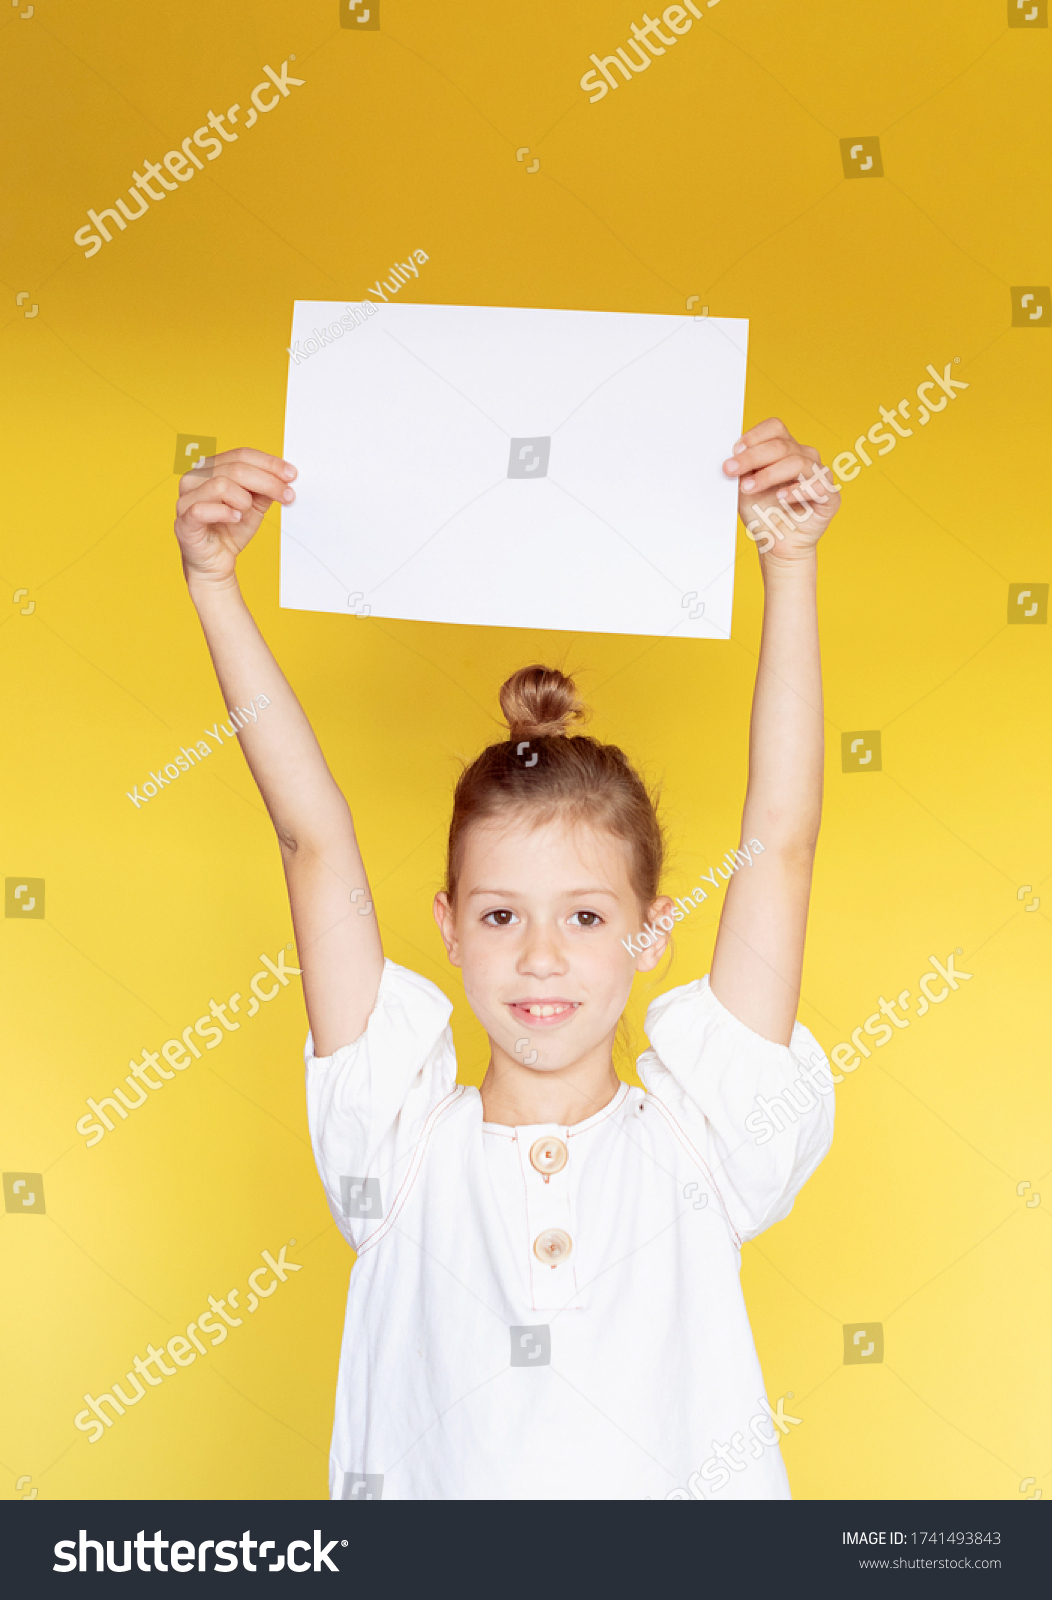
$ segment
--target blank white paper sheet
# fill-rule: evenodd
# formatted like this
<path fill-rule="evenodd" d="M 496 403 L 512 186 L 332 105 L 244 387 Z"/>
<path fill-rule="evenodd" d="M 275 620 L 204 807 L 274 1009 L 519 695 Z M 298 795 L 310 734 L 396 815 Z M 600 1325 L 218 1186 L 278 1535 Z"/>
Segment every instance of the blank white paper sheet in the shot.
<path fill-rule="evenodd" d="M 493 307 L 378 304 L 372 316 L 344 302 L 295 302 L 283 454 L 299 468 L 296 504 L 282 510 L 281 605 L 287 608 L 462 624 L 681 637 L 730 637 L 738 486 L 720 470 L 742 430 L 748 323 L 739 319 Z"/>

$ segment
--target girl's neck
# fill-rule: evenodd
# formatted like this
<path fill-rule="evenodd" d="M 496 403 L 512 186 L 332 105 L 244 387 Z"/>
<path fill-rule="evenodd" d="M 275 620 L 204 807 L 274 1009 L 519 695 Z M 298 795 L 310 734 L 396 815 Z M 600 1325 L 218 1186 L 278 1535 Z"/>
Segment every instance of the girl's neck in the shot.
<path fill-rule="evenodd" d="M 563 1069 L 539 1072 L 511 1058 L 491 1041 L 491 1058 L 480 1091 L 485 1122 L 511 1127 L 545 1125 L 572 1126 L 588 1119 L 607 1106 L 621 1086 L 608 1048 Z"/>

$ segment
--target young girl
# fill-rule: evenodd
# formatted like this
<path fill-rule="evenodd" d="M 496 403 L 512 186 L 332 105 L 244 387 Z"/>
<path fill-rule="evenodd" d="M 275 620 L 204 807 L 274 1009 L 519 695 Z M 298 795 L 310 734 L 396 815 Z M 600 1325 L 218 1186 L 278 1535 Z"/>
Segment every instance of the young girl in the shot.
<path fill-rule="evenodd" d="M 268 715 L 240 732 L 241 745 L 277 831 L 292 911 L 310 1028 L 306 1048 L 308 1118 L 319 1172 L 337 1225 L 358 1254 L 348 1296 L 330 1467 L 332 1498 L 789 1498 L 778 1442 L 788 1423 L 768 1405 L 739 1283 L 740 1245 L 784 1217 L 832 1139 L 832 1091 L 819 1047 L 795 1019 L 823 771 L 823 723 L 816 616 L 816 542 L 840 502 L 817 457 L 773 418 L 744 434 L 723 469 L 740 480 L 739 512 L 760 544 L 766 598 L 741 838 L 763 843 L 752 868 L 730 878 L 709 976 L 668 992 L 648 1008 L 640 1091 L 617 1079 L 611 1049 L 636 973 L 654 970 L 666 948 L 674 901 L 660 893 L 663 841 L 650 797 L 621 750 L 569 731 L 580 711 L 571 681 L 539 666 L 516 672 L 500 692 L 510 737 L 484 750 L 456 784 L 445 887 L 435 898 L 433 915 L 492 1051 L 482 1090 L 457 1084 L 449 999 L 429 980 L 386 959 L 350 811 L 298 702 L 253 622 L 239 590 L 234 565 L 271 503 L 293 501 L 294 466 L 252 449 L 229 450 L 181 480 L 176 525 L 187 580 L 228 706 L 269 696 Z"/>

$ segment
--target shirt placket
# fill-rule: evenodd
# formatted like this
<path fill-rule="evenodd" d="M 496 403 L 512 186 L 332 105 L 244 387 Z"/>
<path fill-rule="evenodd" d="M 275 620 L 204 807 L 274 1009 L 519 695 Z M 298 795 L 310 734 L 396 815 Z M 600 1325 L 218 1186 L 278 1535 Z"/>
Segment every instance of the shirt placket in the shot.
<path fill-rule="evenodd" d="M 528 1268 L 533 1310 L 554 1310 L 578 1307 L 577 1256 L 578 1245 L 571 1205 L 571 1190 L 575 1180 L 573 1159 L 569 1155 L 568 1129 L 555 1126 L 516 1128 L 516 1142 L 526 1195 Z M 566 1250 L 555 1260 L 552 1254 Z"/>

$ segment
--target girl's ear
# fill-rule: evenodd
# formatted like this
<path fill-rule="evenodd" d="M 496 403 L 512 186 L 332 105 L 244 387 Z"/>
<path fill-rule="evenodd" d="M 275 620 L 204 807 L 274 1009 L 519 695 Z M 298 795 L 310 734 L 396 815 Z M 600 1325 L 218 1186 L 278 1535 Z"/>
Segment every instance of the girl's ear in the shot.
<path fill-rule="evenodd" d="M 459 950 L 456 932 L 455 915 L 450 906 L 448 896 L 444 890 L 436 894 L 433 904 L 433 913 L 447 951 L 447 955 L 451 963 L 456 966 L 460 966 Z"/>
<path fill-rule="evenodd" d="M 672 899 L 668 896 L 659 896 L 650 907 L 647 919 L 647 933 L 655 941 L 637 957 L 636 971 L 647 972 L 654 970 L 668 949 L 668 938 L 673 920 L 672 911 Z M 670 926 L 667 928 L 660 927 L 660 922 L 663 917 Z"/>

